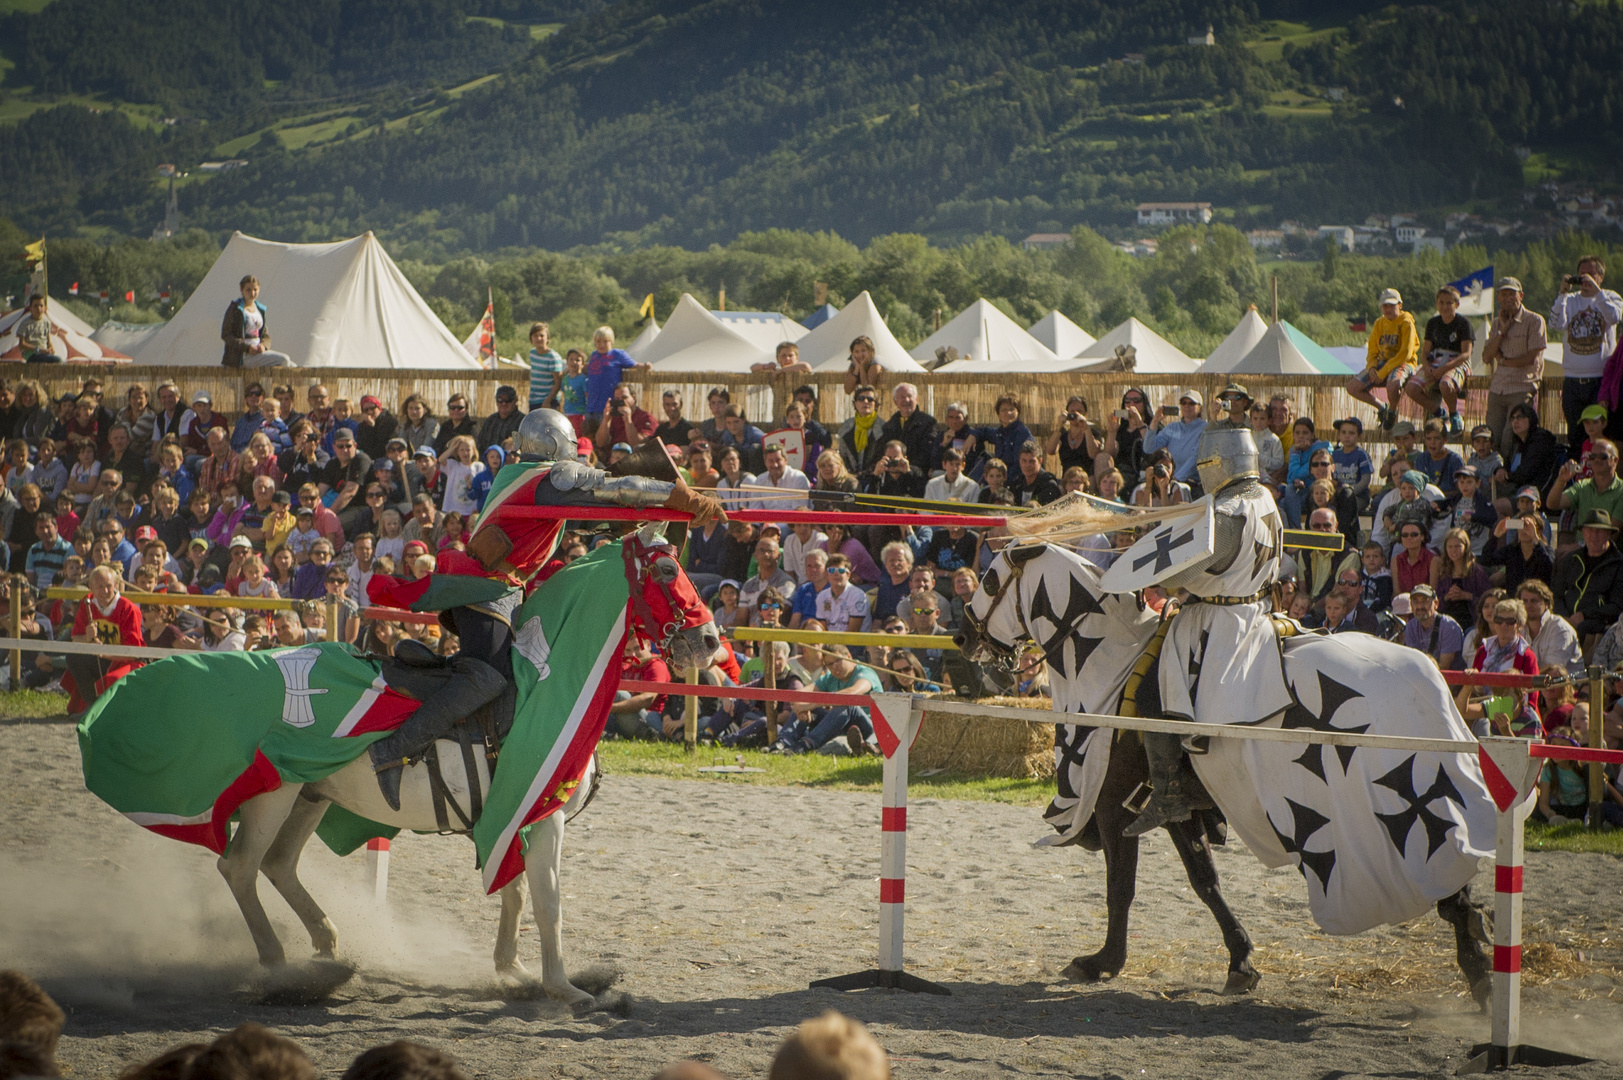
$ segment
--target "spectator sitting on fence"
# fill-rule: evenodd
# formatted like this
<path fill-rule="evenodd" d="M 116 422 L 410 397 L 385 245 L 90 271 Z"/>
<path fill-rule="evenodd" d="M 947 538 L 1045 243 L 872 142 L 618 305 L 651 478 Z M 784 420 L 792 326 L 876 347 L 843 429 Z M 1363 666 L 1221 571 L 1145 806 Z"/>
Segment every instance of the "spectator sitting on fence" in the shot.
<path fill-rule="evenodd" d="M 796 706 L 796 723 L 782 729 L 773 750 L 790 754 L 814 751 L 829 747 L 825 752 L 834 753 L 843 750 L 857 756 L 870 752 L 874 734 L 867 706 L 854 704 L 818 709 L 816 716 L 810 706 Z M 847 645 L 831 644 L 822 648 L 828 669 L 816 679 L 815 689 L 821 693 L 865 696 L 883 690 L 883 685 L 878 675 L 869 666 L 854 662 Z M 843 747 L 833 741 L 843 734 L 845 738 Z"/>

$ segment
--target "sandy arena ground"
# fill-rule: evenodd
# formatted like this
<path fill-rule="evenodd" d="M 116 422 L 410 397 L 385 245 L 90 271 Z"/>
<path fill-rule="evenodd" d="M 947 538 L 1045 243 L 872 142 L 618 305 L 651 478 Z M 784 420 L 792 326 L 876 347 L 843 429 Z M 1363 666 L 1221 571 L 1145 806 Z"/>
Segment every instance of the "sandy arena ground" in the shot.
<path fill-rule="evenodd" d="M 879 832 L 877 795 L 609 776 L 596 803 L 571 827 L 565 850 L 566 944 L 572 972 L 600 964 L 618 970 L 622 1009 L 575 1016 L 546 1001 L 504 999 L 495 988 L 489 956 L 499 904 L 482 895 L 468 840 L 407 835 L 395 843 L 388 907 L 373 905 L 364 855 L 341 861 L 313 843 L 303 874 L 338 926 L 342 953 L 359 971 L 321 1003 L 300 1007 L 264 1003 L 247 932 L 207 852 L 144 833 L 83 790 L 73 729 L 62 723 L 0 722 L 0 965 L 33 973 L 70 1013 L 59 1059 L 71 1078 L 114 1077 L 125 1065 L 253 1019 L 295 1038 L 332 1077 L 365 1047 L 403 1036 L 450 1050 L 474 1077 L 649 1077 L 666 1062 L 694 1056 L 735 1077 L 763 1077 L 777 1041 L 800 1020 L 835 1007 L 868 1023 L 892 1056 L 896 1076 L 1281 1077 L 1448 1077 L 1489 1030 L 1455 974 L 1447 929 L 1433 917 L 1344 940 L 1324 936 L 1308 921 L 1302 883 L 1295 871 L 1269 872 L 1238 847 L 1218 854 L 1225 892 L 1257 943 L 1261 988 L 1242 1000 L 1218 997 L 1226 962 L 1213 921 L 1191 895 L 1169 843 L 1157 833 L 1142 858 L 1129 971 L 1113 982 L 1084 988 L 1057 980 L 1070 958 L 1096 948 L 1104 927 L 1103 861 L 1083 851 L 1033 849 L 1043 829 L 1035 810 L 978 803 L 916 801 L 911 805 L 908 970 L 952 987 L 953 997 L 807 989 L 809 980 L 875 965 Z M 1623 862 L 1605 855 L 1532 854 L 1527 861 L 1529 932 L 1526 1041 L 1623 1063 Z M 261 890 L 292 957 L 309 955 L 293 915 L 263 880 Z M 1619 1064 L 1593 1063 L 1548 1076 L 1616 1077 Z M 538 970 L 533 930 L 525 930 L 520 956 Z"/>

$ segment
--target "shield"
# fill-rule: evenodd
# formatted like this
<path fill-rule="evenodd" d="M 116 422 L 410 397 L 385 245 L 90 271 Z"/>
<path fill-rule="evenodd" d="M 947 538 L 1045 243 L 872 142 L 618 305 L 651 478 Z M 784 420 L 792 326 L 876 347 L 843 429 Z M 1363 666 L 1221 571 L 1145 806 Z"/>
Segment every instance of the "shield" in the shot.
<path fill-rule="evenodd" d="M 1102 578 L 1101 587 L 1111 593 L 1133 592 L 1165 580 L 1214 554 L 1215 530 L 1212 499 L 1206 498 L 1197 503 L 1189 515 L 1181 515 L 1153 526 L 1130 548 L 1119 556 Z"/>
<path fill-rule="evenodd" d="M 763 448 L 777 446 L 783 450 L 788 465 L 800 471 L 806 471 L 806 450 L 804 430 L 785 427 L 768 433 L 763 437 Z"/>

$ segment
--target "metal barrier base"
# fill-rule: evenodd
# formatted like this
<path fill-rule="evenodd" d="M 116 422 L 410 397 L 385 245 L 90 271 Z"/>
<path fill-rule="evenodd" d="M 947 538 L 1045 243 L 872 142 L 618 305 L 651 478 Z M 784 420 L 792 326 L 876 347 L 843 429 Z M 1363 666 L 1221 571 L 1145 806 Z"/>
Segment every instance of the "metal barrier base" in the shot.
<path fill-rule="evenodd" d="M 896 989 L 917 993 L 927 993 L 942 996 L 952 996 L 951 990 L 943 985 L 900 971 L 872 969 L 866 971 L 816 980 L 810 983 L 811 988 L 825 987 L 841 991 L 852 991 L 878 987 Z"/>
<path fill-rule="evenodd" d="M 1595 1060 L 1539 1047 L 1522 1044 L 1504 1047 L 1486 1043 L 1473 1046 L 1469 1060 L 1458 1070 L 1457 1075 L 1462 1075 L 1506 1070 L 1514 1066 L 1555 1067 L 1586 1064 Z"/>

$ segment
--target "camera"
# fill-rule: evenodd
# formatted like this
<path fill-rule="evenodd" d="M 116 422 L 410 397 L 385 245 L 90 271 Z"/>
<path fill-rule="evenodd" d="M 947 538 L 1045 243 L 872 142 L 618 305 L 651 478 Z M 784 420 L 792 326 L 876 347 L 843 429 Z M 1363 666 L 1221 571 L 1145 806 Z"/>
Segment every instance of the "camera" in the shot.
<path fill-rule="evenodd" d="M 1579 287 L 1582 283 L 1582 279 L 1579 275 L 1568 274 L 1563 277 L 1564 284 L 1571 287 Z"/>
<path fill-rule="evenodd" d="M 1081 419 L 1084 417 L 1081 413 L 1074 411 L 1069 411 L 1065 414 L 1068 421 L 1076 421 Z"/>
<path fill-rule="evenodd" d="M 1128 412 L 1123 409 L 1118 409 L 1113 411 L 1114 418 L 1121 420 L 1126 420 L 1128 417 Z"/>
<path fill-rule="evenodd" d="M 1519 532 L 1521 525 L 1521 520 L 1517 518 L 1509 518 L 1506 522 L 1506 529 L 1507 533 L 1512 533 Z"/>
<path fill-rule="evenodd" d="M 1169 474 L 1166 465 L 1154 465 L 1151 471 L 1153 476 L 1157 478 L 1166 478 Z"/>
<path fill-rule="evenodd" d="M 1180 412 L 1178 405 L 1163 405 L 1161 408 L 1161 413 L 1166 416 L 1177 416 Z"/>

